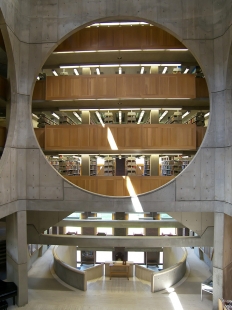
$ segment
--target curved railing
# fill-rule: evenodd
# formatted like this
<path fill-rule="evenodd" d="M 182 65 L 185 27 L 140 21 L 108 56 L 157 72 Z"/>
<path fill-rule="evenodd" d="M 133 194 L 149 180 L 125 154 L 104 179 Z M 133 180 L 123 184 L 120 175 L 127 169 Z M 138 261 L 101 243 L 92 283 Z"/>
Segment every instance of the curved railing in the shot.
<path fill-rule="evenodd" d="M 104 264 L 99 264 L 101 265 L 91 267 L 84 271 L 79 270 L 74 267 L 71 266 L 65 262 L 61 260 L 57 252 L 58 247 L 60 246 L 55 246 L 53 250 L 54 262 L 54 270 L 56 274 L 61 280 L 67 284 L 80 290 L 85 291 L 87 290 L 87 281 L 98 278 L 102 277 L 104 273 Z"/>
<path fill-rule="evenodd" d="M 186 268 L 187 252 L 185 248 L 170 248 L 170 252 L 171 251 L 175 252 L 178 251 L 178 253 L 174 253 L 173 260 L 174 265 L 170 267 L 163 270 L 164 271 L 155 272 L 146 268 L 142 266 L 136 265 L 135 270 L 135 274 L 137 278 L 143 280 L 147 281 L 151 283 L 151 292 L 155 292 L 168 288 L 172 286 L 181 280 L 184 276 L 186 272 Z M 175 258 L 174 257 L 178 257 L 181 256 L 180 260 L 179 261 L 175 263 Z M 182 251 L 182 253 L 179 252 Z"/>

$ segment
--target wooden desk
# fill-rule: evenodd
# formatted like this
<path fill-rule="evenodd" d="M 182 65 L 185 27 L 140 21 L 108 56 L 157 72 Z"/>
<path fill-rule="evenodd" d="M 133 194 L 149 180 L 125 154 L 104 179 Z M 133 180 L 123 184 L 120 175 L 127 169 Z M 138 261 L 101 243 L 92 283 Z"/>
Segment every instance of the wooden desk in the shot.
<path fill-rule="evenodd" d="M 128 281 L 129 279 L 129 270 L 130 264 L 122 265 L 124 264 L 111 264 L 109 265 L 110 269 L 110 279 L 111 281 L 111 277 L 115 275 L 115 276 L 119 275 L 123 276 L 123 275 L 127 277 Z"/>

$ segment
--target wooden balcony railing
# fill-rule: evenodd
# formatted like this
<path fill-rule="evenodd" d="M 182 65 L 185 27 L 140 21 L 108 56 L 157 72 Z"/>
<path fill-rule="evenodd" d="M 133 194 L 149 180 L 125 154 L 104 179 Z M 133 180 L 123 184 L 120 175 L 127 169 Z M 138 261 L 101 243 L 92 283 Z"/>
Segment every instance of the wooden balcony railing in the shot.
<path fill-rule="evenodd" d="M 174 178 L 173 176 L 168 177 L 168 176 L 133 176 L 128 177 L 118 176 L 106 177 L 108 176 L 65 176 L 65 178 L 74 184 L 86 190 L 103 195 L 114 196 L 130 196 L 135 193 L 136 195 L 151 191 L 160 187 L 168 182 Z"/>

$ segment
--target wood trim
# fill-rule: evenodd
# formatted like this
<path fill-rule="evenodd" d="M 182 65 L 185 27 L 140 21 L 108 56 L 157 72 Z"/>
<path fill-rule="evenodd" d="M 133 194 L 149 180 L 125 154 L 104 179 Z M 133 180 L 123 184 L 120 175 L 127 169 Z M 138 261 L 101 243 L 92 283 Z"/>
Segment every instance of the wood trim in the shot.
<path fill-rule="evenodd" d="M 136 195 L 151 191 L 160 187 L 164 185 L 175 177 L 159 176 L 153 176 L 149 177 L 139 176 L 123 177 L 115 176 L 111 177 L 101 176 L 64 176 L 67 180 L 71 182 L 77 186 L 89 191 L 92 192 L 103 195 L 112 196 L 130 196 L 130 189 L 132 185 Z"/>

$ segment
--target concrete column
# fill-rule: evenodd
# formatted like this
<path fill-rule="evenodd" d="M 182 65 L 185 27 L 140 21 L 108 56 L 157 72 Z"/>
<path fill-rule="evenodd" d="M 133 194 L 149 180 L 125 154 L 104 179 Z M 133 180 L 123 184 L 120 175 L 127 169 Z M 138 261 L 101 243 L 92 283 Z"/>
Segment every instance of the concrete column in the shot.
<path fill-rule="evenodd" d="M 84 154 L 82 155 L 81 170 L 81 175 L 84 176 L 88 176 L 90 175 L 89 171 L 90 173 L 90 156 L 86 154 Z"/>
<path fill-rule="evenodd" d="M 152 263 L 159 263 L 159 252 L 147 252 L 146 255 L 146 264 L 148 265 Z M 145 231 L 145 235 L 148 236 L 158 236 L 159 229 L 157 228 L 146 228 Z M 160 217 L 160 215 L 155 212 L 150 212 L 152 213 L 146 214 L 144 215 L 144 219 L 146 219 L 146 217 L 153 217 L 153 219 L 156 219 L 157 216 Z"/>
<path fill-rule="evenodd" d="M 113 260 L 117 260 L 118 258 L 118 253 L 121 253 L 123 255 L 123 259 L 126 260 L 127 260 L 127 252 L 125 252 L 125 248 L 123 247 L 115 247 L 114 249 L 113 256 Z M 128 214 L 127 214 L 124 212 L 115 212 L 113 215 L 113 220 L 128 220 Z M 126 236 L 127 232 L 127 229 L 125 228 L 114 228 L 114 235 L 117 236 Z"/>
<path fill-rule="evenodd" d="M 150 124 L 159 124 L 159 110 L 151 110 L 150 115 Z"/>
<path fill-rule="evenodd" d="M 94 227 L 82 227 L 82 235 L 95 235 L 96 233 L 96 231 Z M 96 217 L 96 213 L 88 212 L 83 212 L 85 213 L 81 213 L 81 219 L 87 219 L 89 217 Z"/>
<path fill-rule="evenodd" d="M 150 175 L 153 176 L 159 176 L 159 155 L 157 154 L 152 154 L 150 157 Z"/>
<path fill-rule="evenodd" d="M 232 270 L 232 249 L 231 245 L 232 239 L 232 217 L 228 216 L 223 213 L 215 213 L 214 218 L 214 250 L 213 273 L 213 310 L 218 309 L 218 299 L 222 298 L 231 300 L 232 298 L 231 284 Z"/>
<path fill-rule="evenodd" d="M 6 238 L 7 260 L 7 280 L 12 281 L 18 286 L 18 291 L 17 306 L 23 306 L 28 303 L 28 286 L 27 263 L 27 241 L 26 218 L 26 211 L 21 211 L 10 215 L 6 217 Z"/>
<path fill-rule="evenodd" d="M 90 112 L 88 111 L 82 111 L 81 115 L 82 119 L 82 124 L 90 124 Z"/>
<path fill-rule="evenodd" d="M 125 212 L 115 212 L 113 216 L 113 219 L 116 220 L 126 220 L 126 216 Z M 117 236 L 126 236 L 126 228 L 114 228 L 114 235 Z"/>

